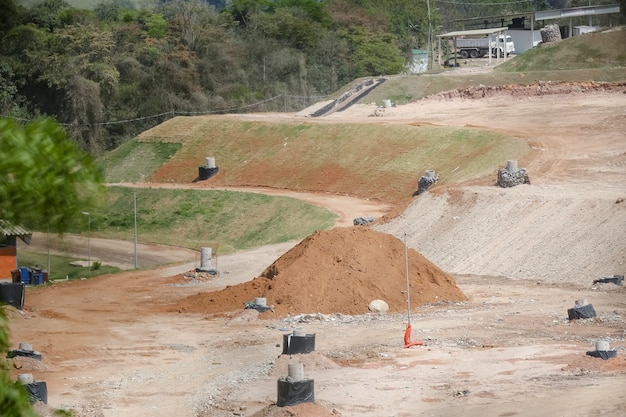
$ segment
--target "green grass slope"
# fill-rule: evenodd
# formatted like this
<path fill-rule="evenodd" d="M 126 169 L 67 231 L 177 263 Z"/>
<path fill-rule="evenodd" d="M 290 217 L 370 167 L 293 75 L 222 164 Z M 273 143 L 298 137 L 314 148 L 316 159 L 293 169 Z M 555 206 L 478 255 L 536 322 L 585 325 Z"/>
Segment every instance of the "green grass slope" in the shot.
<path fill-rule="evenodd" d="M 343 123 L 273 123 L 211 116 L 207 117 L 176 117 L 142 134 L 139 141 L 157 143 L 175 141 L 182 144 L 182 149 L 151 175 L 145 174 L 151 181 L 185 183 L 193 181 L 198 175 L 198 166 L 203 164 L 206 156 L 215 157 L 220 173 L 207 181 L 216 186 L 261 186 L 294 190 L 355 195 L 394 204 L 402 204 L 410 200 L 420 178 L 426 170 L 433 169 L 441 175 L 441 184 L 461 182 L 491 174 L 508 159 L 522 157 L 529 149 L 524 141 L 501 134 L 476 129 L 450 128 L 393 124 Z"/>
<path fill-rule="evenodd" d="M 586 70 L 605 69 L 621 69 L 622 82 L 626 77 L 626 30 L 616 30 L 612 31 L 588 33 L 580 36 L 565 39 L 561 41 L 540 45 L 498 66 L 497 72 L 548 71 L 566 71 L 577 70 L 581 81 L 587 81 L 590 76 L 596 75 L 598 71 L 592 71 L 587 74 Z"/>

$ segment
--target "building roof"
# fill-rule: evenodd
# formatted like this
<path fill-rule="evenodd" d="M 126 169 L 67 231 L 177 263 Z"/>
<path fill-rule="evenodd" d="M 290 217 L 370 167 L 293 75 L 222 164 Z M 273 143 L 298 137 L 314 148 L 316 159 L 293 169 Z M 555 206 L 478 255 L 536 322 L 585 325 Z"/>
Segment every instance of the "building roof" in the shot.
<path fill-rule="evenodd" d="M 19 237 L 22 240 L 29 245 L 32 238 L 32 232 L 31 232 L 20 226 L 14 225 L 4 220 L 0 220 L 0 236 L 4 237 L 13 236 Z"/>
<path fill-rule="evenodd" d="M 535 14 L 535 20 L 546 20 L 582 16 L 596 15 L 618 13 L 620 12 L 620 7 L 617 3 L 616 5 L 588 6 L 555 10 L 537 11 Z"/>
<path fill-rule="evenodd" d="M 500 27 L 496 28 L 481 29 L 471 30 L 467 30 L 450 32 L 436 36 L 439 38 L 449 37 L 466 36 L 471 36 L 490 35 L 508 30 L 508 27 Z"/>

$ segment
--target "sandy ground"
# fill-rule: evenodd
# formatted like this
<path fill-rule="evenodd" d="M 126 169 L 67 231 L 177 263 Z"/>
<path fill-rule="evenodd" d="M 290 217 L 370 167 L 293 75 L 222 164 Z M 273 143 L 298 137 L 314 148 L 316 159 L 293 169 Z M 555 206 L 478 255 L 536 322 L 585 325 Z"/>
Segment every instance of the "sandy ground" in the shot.
<path fill-rule="evenodd" d="M 171 285 L 167 278 L 195 267 L 195 258 L 181 264 L 28 290 L 24 312 L 11 312 L 11 344 L 27 341 L 44 355 L 43 363 L 24 361 L 12 373 L 32 372 L 36 379 L 47 381 L 50 407 L 73 409 L 76 416 L 288 416 L 305 417 L 338 415 L 346 417 L 473 416 L 626 416 L 626 291 L 622 285 L 592 283 L 594 279 L 626 272 L 626 93 L 620 91 L 548 95 L 495 95 L 479 99 L 438 97 L 384 110 L 381 117 L 371 117 L 375 106 L 356 106 L 327 118 L 375 123 L 424 123 L 501 130 L 529 140 L 534 152 L 517 165 L 528 169 L 532 184 L 506 189 L 494 188 L 495 176 L 450 189 L 435 187 L 418 197 L 402 216 L 374 228 L 401 238 L 406 234 L 408 244 L 444 270 L 454 275 L 468 302 L 429 304 L 411 312 L 412 338 L 425 344 L 404 350 L 402 337 L 409 318 L 406 314 L 328 315 L 307 315 L 259 320 L 252 310 L 239 310 L 218 317 L 186 313 L 156 313 L 154 307 L 197 293 L 249 281 L 297 242 L 219 257 L 217 277 Z M 284 408 L 275 407 L 278 377 L 287 375 L 287 363 L 303 362 L 306 376 L 315 380 L 315 404 Z M 316 352 L 306 355 L 282 356 L 282 335 L 297 329 L 316 334 Z M 567 310 L 578 300 L 588 300 L 598 313 L 595 319 L 568 320 Z M 617 357 L 606 361 L 586 355 L 600 339 L 617 349 Z M 318 201 L 341 213 L 344 220 L 369 214 L 325 197 Z M 377 218 L 390 208 L 376 207 L 366 204 Z"/>

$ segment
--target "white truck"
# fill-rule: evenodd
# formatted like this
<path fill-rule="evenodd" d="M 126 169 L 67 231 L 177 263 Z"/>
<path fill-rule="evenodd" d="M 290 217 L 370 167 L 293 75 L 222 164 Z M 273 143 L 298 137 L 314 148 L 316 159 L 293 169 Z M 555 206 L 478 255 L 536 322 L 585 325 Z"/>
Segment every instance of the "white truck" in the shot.
<path fill-rule="evenodd" d="M 498 56 L 498 49 L 499 51 L 499 56 L 504 56 L 504 52 L 506 51 L 507 55 L 515 51 L 514 43 L 510 36 L 499 35 L 496 41 L 492 40 L 490 43 L 490 37 L 480 38 L 456 39 L 456 48 L 462 58 L 478 58 L 489 54 L 491 45 L 491 54 L 494 56 Z"/>

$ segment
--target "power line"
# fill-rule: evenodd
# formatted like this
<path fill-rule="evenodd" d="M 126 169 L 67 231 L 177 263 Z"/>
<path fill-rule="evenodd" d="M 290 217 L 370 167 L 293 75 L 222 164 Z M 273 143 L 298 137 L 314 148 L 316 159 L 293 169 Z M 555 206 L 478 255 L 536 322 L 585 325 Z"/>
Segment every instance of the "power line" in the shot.
<path fill-rule="evenodd" d="M 253 107 L 276 100 L 282 97 L 294 99 L 313 99 L 320 100 L 329 96 L 303 96 L 285 95 L 281 94 L 264 100 L 246 105 L 234 107 L 226 109 L 207 111 L 189 112 L 173 110 L 157 114 L 134 118 L 121 120 L 95 123 L 74 124 L 64 123 L 58 123 L 62 126 L 67 127 L 96 126 L 100 126 L 124 124 L 171 115 L 170 117 L 181 116 L 219 114 L 247 109 Z M 31 122 L 33 119 L 20 118 L 7 115 L 0 115 L 0 117 L 25 122 Z"/>

